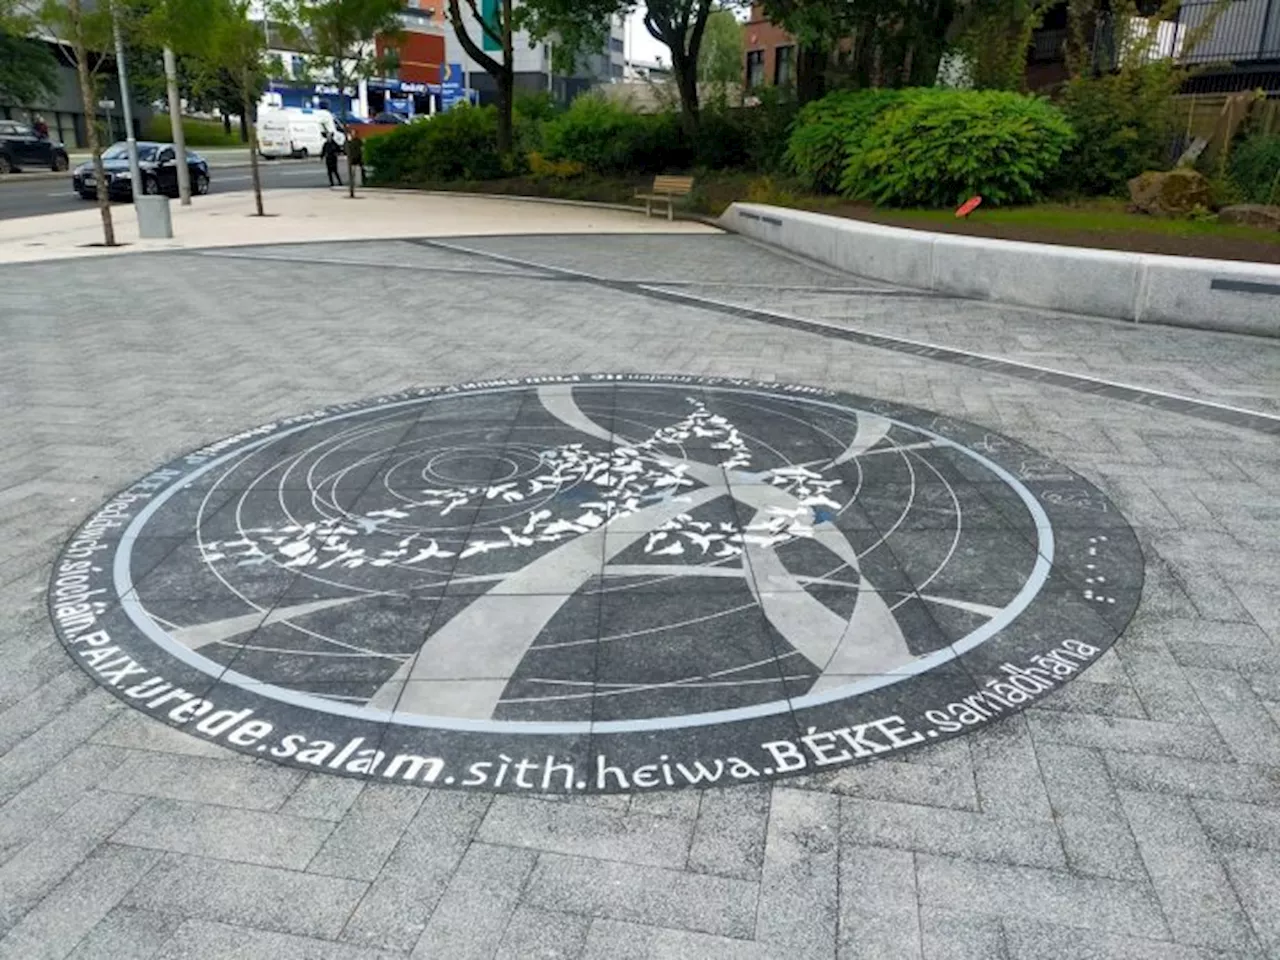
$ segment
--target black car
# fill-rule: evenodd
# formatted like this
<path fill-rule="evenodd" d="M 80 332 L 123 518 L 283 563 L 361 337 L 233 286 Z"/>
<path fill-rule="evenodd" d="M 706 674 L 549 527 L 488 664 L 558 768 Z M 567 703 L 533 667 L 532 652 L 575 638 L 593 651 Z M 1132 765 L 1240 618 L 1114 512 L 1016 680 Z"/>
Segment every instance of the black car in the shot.
<path fill-rule="evenodd" d="M 137 142 L 137 148 L 144 193 L 150 195 L 163 194 L 173 197 L 178 196 L 176 149 L 171 143 Z M 108 191 L 111 199 L 132 199 L 132 185 L 127 142 L 117 142 L 102 153 L 103 166 L 108 181 Z M 210 185 L 208 161 L 188 149 L 186 155 L 192 193 L 200 195 L 208 194 Z M 73 190 L 85 199 L 95 199 L 97 195 L 94 167 L 91 161 L 74 168 L 72 179 Z"/>
<path fill-rule="evenodd" d="M 5 174 L 25 168 L 38 168 L 60 171 L 66 170 L 69 164 L 67 152 L 63 143 L 38 135 L 32 127 L 13 121 L 0 119 L 0 174 Z"/>

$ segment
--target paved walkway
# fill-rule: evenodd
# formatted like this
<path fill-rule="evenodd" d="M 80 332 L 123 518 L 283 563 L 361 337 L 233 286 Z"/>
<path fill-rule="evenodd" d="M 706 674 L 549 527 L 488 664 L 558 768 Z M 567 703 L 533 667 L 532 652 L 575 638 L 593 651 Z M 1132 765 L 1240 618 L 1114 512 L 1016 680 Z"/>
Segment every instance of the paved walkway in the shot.
<path fill-rule="evenodd" d="M 1280 443 L 1265 416 L 1244 427 L 1222 421 L 1208 403 L 1274 414 L 1280 346 L 1270 341 L 1123 325 L 904 295 L 867 286 L 723 234 L 569 236 L 662 226 L 606 213 L 555 209 L 556 227 L 534 225 L 544 208 L 502 202 L 502 215 L 447 199 L 417 233 L 560 231 L 560 235 L 468 237 L 445 249 L 395 240 L 162 253 L 3 267 L 0 327 L 0 528 L 0 957 L 149 958 L 826 958 L 1263 958 L 1280 954 Z M 198 741 L 123 706 L 74 665 L 52 634 L 44 602 L 53 560 L 71 529 L 111 495 L 155 466 L 212 440 L 284 415 L 428 384 L 600 370 L 682 373 L 810 384 L 940 411 L 1014 437 L 1081 472 L 1120 505 L 1141 541 L 1147 573 L 1139 612 L 1120 641 L 1083 675 L 1025 712 L 958 739 L 836 772 L 714 790 L 546 799 L 374 784 L 274 765 Z M 1100 393 L 1087 379 L 1040 383 L 1022 366 L 983 365 L 789 327 L 770 310 L 1178 393 L 1207 404 L 1177 412 Z M 511 257 L 542 264 L 542 280 L 512 271 Z"/>

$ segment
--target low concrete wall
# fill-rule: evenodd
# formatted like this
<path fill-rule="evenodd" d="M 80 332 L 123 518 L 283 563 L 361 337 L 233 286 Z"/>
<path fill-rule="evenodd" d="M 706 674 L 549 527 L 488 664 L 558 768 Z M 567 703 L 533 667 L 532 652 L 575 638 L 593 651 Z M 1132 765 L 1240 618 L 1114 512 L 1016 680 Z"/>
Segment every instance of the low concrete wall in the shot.
<path fill-rule="evenodd" d="M 1280 337 L 1280 266 L 1204 259 L 1152 255 L 970 237 L 894 227 L 758 204 L 734 203 L 719 221 L 725 228 L 864 277 L 949 294 L 1141 322 L 1150 322 Z"/>

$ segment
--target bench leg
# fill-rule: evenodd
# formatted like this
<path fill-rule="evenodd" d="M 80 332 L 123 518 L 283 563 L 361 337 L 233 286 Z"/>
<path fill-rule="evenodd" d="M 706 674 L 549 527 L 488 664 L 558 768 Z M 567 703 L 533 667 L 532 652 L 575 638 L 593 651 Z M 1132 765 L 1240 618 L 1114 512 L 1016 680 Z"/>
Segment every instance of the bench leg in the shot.
<path fill-rule="evenodd" d="M 669 222 L 673 221 L 674 201 L 669 199 L 667 202 L 668 204 L 668 218 Z"/>
<path fill-rule="evenodd" d="M 652 202 L 650 199 L 646 199 L 646 219 L 650 218 L 652 215 Z"/>

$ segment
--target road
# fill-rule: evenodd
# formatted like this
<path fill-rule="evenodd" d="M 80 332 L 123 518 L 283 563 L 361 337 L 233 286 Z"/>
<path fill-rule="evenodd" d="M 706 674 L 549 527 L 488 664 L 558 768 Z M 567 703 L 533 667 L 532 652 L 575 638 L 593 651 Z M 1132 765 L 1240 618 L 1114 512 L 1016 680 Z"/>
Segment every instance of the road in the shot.
<path fill-rule="evenodd" d="M 32 176 L 29 180 L 22 174 L 15 174 L 0 183 L 0 219 L 36 216 L 83 209 L 90 204 L 71 191 L 69 173 L 65 179 Z M 307 161 L 273 161 L 260 163 L 264 187 L 273 189 L 326 186 L 327 182 L 324 166 L 317 160 Z M 247 190 L 251 185 L 250 165 L 246 163 L 226 166 L 214 165 L 211 169 L 211 193 Z"/>

